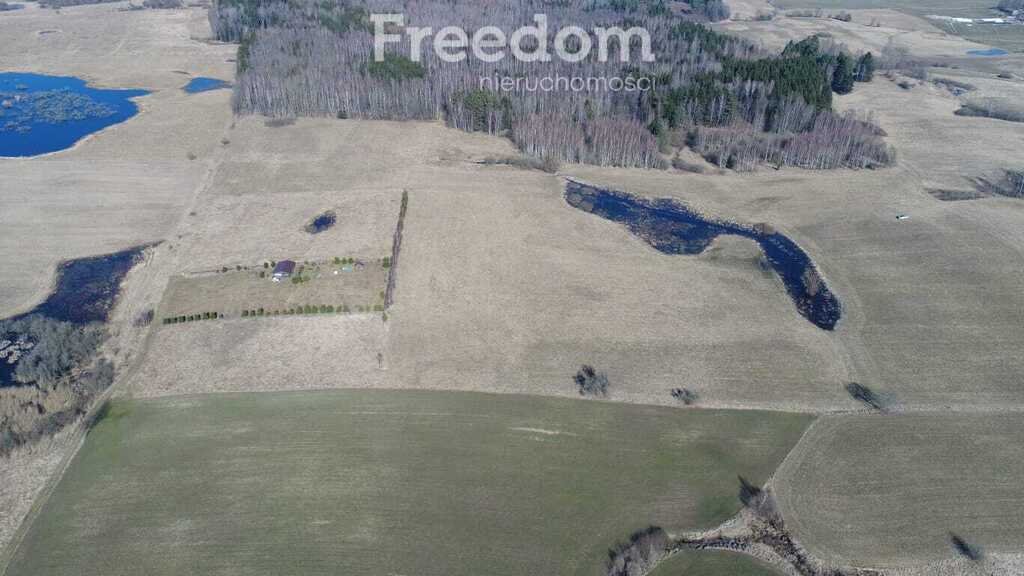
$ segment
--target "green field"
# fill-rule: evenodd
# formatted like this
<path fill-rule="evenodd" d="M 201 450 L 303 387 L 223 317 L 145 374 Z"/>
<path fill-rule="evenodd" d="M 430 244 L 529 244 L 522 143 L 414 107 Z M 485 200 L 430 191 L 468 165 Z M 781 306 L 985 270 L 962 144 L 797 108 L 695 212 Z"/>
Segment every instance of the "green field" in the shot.
<path fill-rule="evenodd" d="M 1017 413 L 979 414 L 912 414 L 827 417 L 817 422 L 775 476 L 776 495 L 790 531 L 813 553 L 823 560 L 858 566 L 879 568 L 910 565 L 953 558 L 948 533 L 956 533 L 989 552 L 1018 552 L 1024 544 L 1024 492 L 1020 490 L 1024 469 L 1024 419 Z"/>
<path fill-rule="evenodd" d="M 117 403 L 93 431 L 14 556 L 8 575 L 125 574 L 194 574 L 525 575 L 592 575 L 600 573 L 611 544 L 652 523 L 671 529 L 713 526 L 737 512 L 737 473 L 760 483 L 771 474 L 811 421 L 808 416 L 750 411 L 681 410 L 566 399 L 468 393 L 361 390 L 303 393 L 220 395 Z"/>
<path fill-rule="evenodd" d="M 959 0 L 955 2 L 948 0 L 777 0 L 773 3 L 781 10 L 804 9 L 821 9 L 827 11 L 833 11 L 861 9 L 890 9 L 921 17 L 936 15 L 967 18 L 988 18 L 1002 16 L 1002 13 L 994 9 L 999 0 Z M 1016 25 L 968 24 L 944 22 L 930 19 L 927 21 L 938 28 L 969 40 L 994 46 L 1017 52 L 1024 52 L 1024 26 Z"/>
<path fill-rule="evenodd" d="M 676 554 L 659 564 L 648 576 L 783 576 L 783 573 L 754 558 L 738 553 L 714 550 L 703 551 L 683 551 Z"/>

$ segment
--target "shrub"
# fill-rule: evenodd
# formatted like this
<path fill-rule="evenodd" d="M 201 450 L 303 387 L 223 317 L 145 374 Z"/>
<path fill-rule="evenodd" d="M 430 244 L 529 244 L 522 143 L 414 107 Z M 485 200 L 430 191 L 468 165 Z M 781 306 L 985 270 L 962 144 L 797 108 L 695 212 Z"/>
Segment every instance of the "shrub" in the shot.
<path fill-rule="evenodd" d="M 140 327 L 148 326 L 152 321 L 154 317 L 154 311 L 151 309 L 147 309 L 138 315 L 133 322 L 133 326 Z"/>
<path fill-rule="evenodd" d="M 643 576 L 650 572 L 668 552 L 671 543 L 669 537 L 661 527 L 652 526 L 631 535 L 628 543 L 618 544 L 607 552 L 609 557 L 606 572 L 607 576 Z"/>
<path fill-rule="evenodd" d="M 686 405 L 692 405 L 697 401 L 698 397 L 697 393 L 687 388 L 674 388 L 671 392 L 672 397 Z"/>
<path fill-rule="evenodd" d="M 609 385 L 607 377 L 603 372 L 596 371 L 592 366 L 586 365 L 582 365 L 580 369 L 573 378 L 579 394 L 585 396 L 607 396 L 608 385 Z"/>
<path fill-rule="evenodd" d="M 876 410 L 885 410 L 887 404 L 883 398 L 864 385 L 854 382 L 850 382 L 845 387 L 846 391 L 850 394 L 851 397 L 863 403 Z"/>

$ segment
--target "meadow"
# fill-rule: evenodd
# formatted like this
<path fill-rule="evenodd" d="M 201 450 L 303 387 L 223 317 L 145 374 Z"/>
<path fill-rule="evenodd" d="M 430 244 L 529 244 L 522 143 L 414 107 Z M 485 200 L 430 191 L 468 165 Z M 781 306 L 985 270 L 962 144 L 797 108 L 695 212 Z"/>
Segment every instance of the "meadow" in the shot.
<path fill-rule="evenodd" d="M 467 393 L 394 391 L 333 391 L 297 393 L 220 395 L 115 402 L 98 422 L 16 553 L 6 575 L 81 574 L 415 574 L 419 575 L 600 574 L 610 546 L 652 523 L 676 530 L 715 526 L 739 510 L 737 474 L 759 483 L 765 481 L 811 421 L 807 416 L 749 411 L 680 410 L 589 401 Z"/>
<path fill-rule="evenodd" d="M 820 9 L 837 13 L 843 10 L 890 9 L 921 17 L 936 15 L 964 18 L 989 18 L 1005 16 L 1005 14 L 995 9 L 998 0 L 960 0 L 953 2 L 946 0 L 776 0 L 773 5 L 782 10 Z M 971 24 L 950 22 L 928 19 L 927 21 L 942 30 L 975 42 L 996 46 L 1015 52 L 1024 52 L 1024 26 L 1019 25 Z"/>

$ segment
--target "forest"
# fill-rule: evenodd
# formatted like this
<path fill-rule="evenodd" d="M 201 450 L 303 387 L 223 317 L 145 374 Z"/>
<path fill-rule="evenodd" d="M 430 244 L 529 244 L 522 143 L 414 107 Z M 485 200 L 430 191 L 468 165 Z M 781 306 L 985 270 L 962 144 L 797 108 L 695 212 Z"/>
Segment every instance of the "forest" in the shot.
<path fill-rule="evenodd" d="M 239 43 L 233 105 L 237 113 L 274 117 L 323 116 L 403 120 L 442 120 L 454 128 L 508 136 L 528 156 L 560 162 L 664 169 L 674 147 L 689 146 L 720 167 L 747 170 L 764 163 L 819 168 L 886 166 L 894 156 L 870 118 L 853 113 L 839 115 L 832 110 L 832 95 L 851 92 L 857 81 L 870 81 L 875 67 L 872 54 L 855 55 L 816 36 L 790 45 L 780 54 L 769 54 L 748 41 L 716 33 L 700 23 L 723 16 L 718 1 L 695 2 L 685 11 L 671 11 L 664 2 L 643 0 L 566 0 L 555 4 L 541 0 L 399 3 L 388 0 L 216 0 L 208 14 L 217 39 Z M 579 62 L 560 60 L 525 62 L 509 57 L 491 63 L 472 57 L 449 63 L 427 48 L 418 62 L 412 61 L 408 35 L 391 45 L 383 62 L 373 60 L 372 13 L 403 13 L 406 25 L 439 29 L 453 24 L 471 32 L 487 25 L 510 31 L 532 22 L 533 13 L 546 13 L 551 31 L 572 25 L 588 31 L 600 26 L 641 27 L 648 31 L 655 62 L 641 62 L 637 37 L 626 48 L 633 58 L 625 62 L 613 57 L 602 63 L 593 51 Z M 509 91 L 481 81 L 487 78 L 536 79 L 544 77 L 646 79 L 650 90 L 536 90 L 528 82 Z"/>

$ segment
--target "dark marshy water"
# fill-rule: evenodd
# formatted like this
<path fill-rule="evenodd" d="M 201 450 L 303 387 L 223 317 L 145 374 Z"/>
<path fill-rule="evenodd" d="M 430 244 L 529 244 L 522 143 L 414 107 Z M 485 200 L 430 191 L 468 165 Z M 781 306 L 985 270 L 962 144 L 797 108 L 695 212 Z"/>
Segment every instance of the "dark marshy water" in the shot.
<path fill-rule="evenodd" d="M 183 88 L 184 91 L 191 94 L 214 90 L 229 88 L 231 87 L 231 83 L 224 80 L 207 77 L 195 77 L 188 82 Z"/>
<path fill-rule="evenodd" d="M 998 48 L 991 48 L 987 49 L 968 50 L 967 55 L 980 56 L 1004 56 L 1010 54 L 1006 50 Z"/>
<path fill-rule="evenodd" d="M 42 316 L 56 320 L 81 325 L 97 322 L 106 322 L 123 280 L 127 273 L 140 259 L 142 251 L 149 246 L 142 246 L 111 254 L 66 261 L 57 269 L 57 280 L 55 290 L 45 300 L 30 311 L 4 320 L 18 320 L 34 315 Z M 27 352 L 34 344 L 22 334 L 0 330 L 0 373 L 0 386 L 11 385 L 17 357 L 23 352 Z"/>
<path fill-rule="evenodd" d="M 121 282 L 130 269 L 139 261 L 142 251 L 148 246 L 142 246 L 110 254 L 67 261 L 60 265 L 57 272 L 57 281 L 56 288 L 45 301 L 36 306 L 29 314 L 39 314 L 58 320 L 79 324 L 94 322 L 106 322 L 119 290 Z"/>
<path fill-rule="evenodd" d="M 149 93 L 143 90 L 113 90 L 90 88 L 84 80 L 73 77 L 62 77 L 25 73 L 0 73 L 0 157 L 27 157 L 66 149 L 88 135 L 128 119 L 139 111 L 132 99 Z"/>
<path fill-rule="evenodd" d="M 748 227 L 706 219 L 677 202 L 669 199 L 648 199 L 570 181 L 566 186 L 566 201 L 574 207 L 612 221 L 621 223 L 660 252 L 667 254 L 694 255 L 703 252 L 719 235 L 734 235 L 754 240 L 760 245 L 769 264 L 781 279 L 798 312 L 815 325 L 825 330 L 833 330 L 841 317 L 841 304 L 820 276 L 807 254 L 789 238 L 766 227 Z"/>
<path fill-rule="evenodd" d="M 336 213 L 333 211 L 326 211 L 315 218 L 305 227 L 305 231 L 311 234 L 316 234 L 324 231 L 334 226 L 336 222 Z"/>

